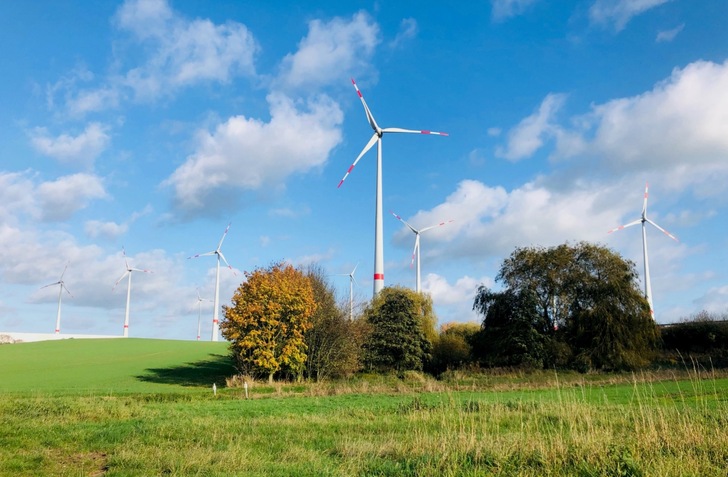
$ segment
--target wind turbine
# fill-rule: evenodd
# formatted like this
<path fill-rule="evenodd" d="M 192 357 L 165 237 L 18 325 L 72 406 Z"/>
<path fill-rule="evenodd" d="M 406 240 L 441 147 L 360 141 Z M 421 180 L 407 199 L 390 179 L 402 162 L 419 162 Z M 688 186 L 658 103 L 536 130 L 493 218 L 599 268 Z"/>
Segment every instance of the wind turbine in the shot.
<path fill-rule="evenodd" d="M 350 320 L 353 320 L 353 286 L 356 282 L 355 277 L 354 279 L 354 274 L 358 266 L 358 262 L 357 264 L 354 268 L 351 273 L 347 274 L 338 274 L 341 276 L 348 276 L 350 280 Z"/>
<path fill-rule="evenodd" d="M 201 337 L 201 306 L 202 302 L 209 301 L 211 301 L 210 300 L 202 298 L 201 297 L 199 293 L 199 289 L 197 289 L 198 314 L 197 335 L 197 341 L 200 341 Z"/>
<path fill-rule="evenodd" d="M 130 300 L 131 286 L 131 281 L 132 273 L 136 271 L 146 273 L 152 273 L 151 271 L 144 269 L 130 267 L 127 259 L 125 254 L 125 250 L 126 249 L 122 248 L 122 253 L 125 261 L 125 265 L 126 269 L 124 273 L 116 282 L 112 290 L 112 292 L 123 278 L 128 276 L 127 292 L 126 305 L 125 318 L 123 330 L 123 337 L 128 337 L 129 319 Z"/>
<path fill-rule="evenodd" d="M 648 183 L 646 183 L 642 211 L 640 218 L 631 222 L 611 230 L 607 233 L 612 233 L 634 225 L 641 224 L 642 226 L 642 240 L 643 248 L 644 272 L 645 296 L 649 305 L 651 314 L 654 320 L 654 311 L 650 278 L 646 232 L 646 223 L 649 223 L 674 240 L 679 241 L 676 237 L 648 218 L 647 217 Z"/>
<path fill-rule="evenodd" d="M 190 259 L 205 256 L 215 255 L 217 257 L 215 290 L 214 301 L 213 321 L 211 341 L 218 341 L 219 327 L 219 293 L 220 271 L 220 258 L 225 263 L 230 270 L 232 270 L 232 268 L 226 260 L 221 250 L 221 247 L 230 227 L 231 223 L 229 223 L 222 236 L 216 249 L 212 251 L 195 255 L 187 258 Z"/>
<path fill-rule="evenodd" d="M 421 288 L 421 277 L 420 273 L 421 269 L 420 264 L 420 235 L 426 231 L 438 227 L 452 223 L 454 220 L 450 220 L 420 229 L 416 229 L 398 215 L 391 211 L 390 211 L 394 217 L 407 226 L 416 236 L 412 257 L 411 265 L 414 264 L 416 258 L 416 292 L 420 294 Z"/>
<path fill-rule="evenodd" d="M 41 287 L 40 289 L 56 285 L 59 285 L 58 305 L 57 310 L 57 317 L 55 329 L 55 334 L 60 334 L 61 310 L 61 303 L 62 293 L 64 289 L 71 297 L 73 296 L 67 288 L 63 280 L 63 277 L 68 266 L 68 264 L 66 264 L 59 280 L 59 281 Z"/>
<path fill-rule="evenodd" d="M 363 155 L 371 149 L 376 142 L 377 146 L 376 186 L 375 213 L 375 237 L 374 278 L 373 292 L 375 296 L 378 294 L 384 286 L 383 230 L 382 197 L 382 138 L 385 133 L 408 133 L 447 136 L 447 133 L 424 130 L 413 130 L 398 128 L 380 128 L 376 122 L 362 94 L 356 84 L 352 77 L 352 83 L 355 88 L 364 108 L 368 121 L 374 132 L 371 138 L 347 171 L 337 187 L 341 186 Z"/>

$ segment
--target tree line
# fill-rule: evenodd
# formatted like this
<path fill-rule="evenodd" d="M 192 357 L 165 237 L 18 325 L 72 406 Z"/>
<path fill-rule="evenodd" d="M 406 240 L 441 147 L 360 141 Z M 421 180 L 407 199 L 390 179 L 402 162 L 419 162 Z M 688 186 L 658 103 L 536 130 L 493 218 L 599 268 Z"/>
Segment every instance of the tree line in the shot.
<path fill-rule="evenodd" d="M 337 302 L 335 291 L 322 268 L 317 266 L 301 269 L 280 262 L 245 273 L 246 279 L 235 292 L 229 305 L 223 307 L 222 334 L 230 343 L 231 352 L 240 373 L 259 378 L 305 379 L 320 380 L 347 377 L 361 371 L 382 372 L 426 371 L 435 374 L 451 369 L 466 367 L 570 368 L 583 371 L 635 369 L 649 365 L 657 356 L 663 341 L 644 295 L 640 292 L 635 264 L 603 246 L 583 242 L 552 247 L 519 247 L 502 263 L 495 281 L 502 286 L 498 291 L 481 285 L 474 295 L 473 308 L 481 318 L 481 323 L 449 323 L 438 328 L 431 297 L 400 286 L 386 287 L 351 320 L 347 306 Z"/>

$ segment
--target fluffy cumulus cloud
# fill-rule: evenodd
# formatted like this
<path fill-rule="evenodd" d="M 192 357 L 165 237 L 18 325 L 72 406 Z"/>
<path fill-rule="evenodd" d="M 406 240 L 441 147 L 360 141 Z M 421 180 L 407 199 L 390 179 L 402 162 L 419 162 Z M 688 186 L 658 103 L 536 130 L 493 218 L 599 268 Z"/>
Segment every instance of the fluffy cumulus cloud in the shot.
<path fill-rule="evenodd" d="M 390 47 L 395 48 L 399 47 L 406 42 L 416 37 L 418 33 L 418 24 L 415 18 L 406 18 L 401 20 L 400 24 L 400 28 L 395 38 L 390 43 Z"/>
<path fill-rule="evenodd" d="M 379 26 L 365 12 L 359 12 L 349 19 L 336 18 L 328 22 L 313 19 L 309 24 L 309 33 L 301 41 L 296 52 L 286 56 L 282 62 L 279 82 L 286 87 L 297 87 L 301 86 L 312 87 L 321 86 L 341 81 L 341 74 L 352 75 L 365 69 L 379 41 Z"/>
<path fill-rule="evenodd" d="M 128 224 L 121 224 L 111 221 L 104 221 L 93 220 L 85 222 L 84 229 L 88 236 L 94 239 L 98 238 L 113 239 L 117 238 L 125 234 L 128 230 Z"/>
<path fill-rule="evenodd" d="M 681 188 L 691 184 L 701 184 L 699 195 L 720 195 L 724 189 L 719 178 L 728 179 L 728 133 L 728 61 L 722 64 L 700 61 L 674 71 L 670 77 L 649 91 L 637 96 L 617 99 L 593 107 L 592 112 L 579 120 L 580 128 L 562 132 L 564 136 L 579 136 L 579 141 L 562 142 L 559 138 L 555 154 L 562 157 L 597 157 L 603 159 L 606 167 L 624 172 L 635 171 L 650 171 L 664 175 L 666 183 L 673 188 Z"/>
<path fill-rule="evenodd" d="M 61 177 L 52 181 L 38 182 L 37 177 L 29 172 L 19 173 L 0 173 L 0 218 L 7 223 L 16 223 L 23 218 L 31 218 L 35 220 L 50 221 L 66 220 L 76 212 L 86 207 L 93 200 L 107 197 L 102 180 L 96 175 L 81 173 Z"/>
<path fill-rule="evenodd" d="M 218 26 L 208 19 L 188 20 L 175 13 L 164 0 L 128 0 L 117 12 L 118 27 L 132 33 L 138 40 L 152 46 L 152 53 L 144 64 L 127 72 L 124 82 L 134 90 L 138 98 L 145 99 L 152 98 L 169 90 L 203 81 L 227 82 L 236 74 L 255 74 L 254 57 L 257 47 L 253 36 L 244 25 L 232 21 Z"/>
<path fill-rule="evenodd" d="M 41 211 L 41 219 L 48 221 L 58 221 L 68 219 L 77 211 L 87 206 L 91 200 L 103 198 L 107 196 L 102 180 L 96 175 L 79 173 L 74 175 L 64 176 L 56 180 L 42 183 L 37 187 L 36 192 Z"/>
<path fill-rule="evenodd" d="M 624 29 L 631 18 L 653 8 L 661 5 L 671 0 L 596 0 L 589 10 L 589 18 L 592 23 L 612 27 L 618 32 Z"/>
<path fill-rule="evenodd" d="M 297 103 L 282 94 L 270 94 L 268 98 L 271 115 L 270 122 L 242 116 L 231 117 L 212 132 L 203 131 L 198 134 L 196 151 L 163 184 L 173 187 L 176 204 L 184 210 L 195 211 L 204 208 L 213 191 L 231 189 L 258 190 L 267 186 L 279 186 L 293 173 L 303 173 L 322 166 L 326 161 L 333 148 L 340 143 L 343 115 L 337 103 L 323 96 L 310 100 L 306 104 Z"/>
<path fill-rule="evenodd" d="M 531 156 L 534 152 L 542 147 L 545 139 L 556 134 L 558 130 L 554 116 L 561 108 L 565 100 L 565 96 L 561 94 L 549 94 L 543 101 L 537 111 L 524 119 L 508 133 L 508 142 L 506 147 L 501 147 L 496 150 L 496 156 L 515 161 Z"/>
<path fill-rule="evenodd" d="M 535 3 L 539 0 L 492 0 L 492 16 L 494 20 L 502 20 L 522 14 Z"/>
<path fill-rule="evenodd" d="M 461 322 L 478 320 L 478 315 L 471 309 L 478 289 L 481 285 L 491 288 L 494 284 L 493 280 L 489 277 L 474 278 L 467 275 L 459 278 L 453 284 L 449 283 L 445 277 L 430 272 L 423 279 L 423 291 L 430 294 L 438 307 L 439 319 L 440 323 L 457 321 Z"/>
<path fill-rule="evenodd" d="M 665 42 L 669 42 L 673 41 L 680 32 L 684 29 L 685 25 L 684 22 L 676 27 L 668 30 L 659 31 L 656 37 L 656 42 L 659 43 Z"/>
<path fill-rule="evenodd" d="M 110 141 L 110 137 L 108 133 L 108 127 L 102 124 L 94 122 L 88 125 L 83 132 L 77 135 L 62 134 L 58 136 L 51 136 L 45 128 L 35 128 L 31 133 L 31 141 L 35 149 L 43 154 L 53 158 L 64 164 L 80 166 L 86 168 L 92 167 L 96 158 L 106 149 Z"/>

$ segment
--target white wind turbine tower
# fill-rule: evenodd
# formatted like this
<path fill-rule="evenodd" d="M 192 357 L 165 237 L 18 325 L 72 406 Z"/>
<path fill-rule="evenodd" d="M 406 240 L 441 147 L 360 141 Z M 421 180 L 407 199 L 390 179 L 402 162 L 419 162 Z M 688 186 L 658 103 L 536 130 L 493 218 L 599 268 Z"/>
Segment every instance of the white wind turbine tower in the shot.
<path fill-rule="evenodd" d="M 648 183 L 646 183 L 642 211 L 640 218 L 631 222 L 611 230 L 607 233 L 611 233 L 634 225 L 641 224 L 642 226 L 642 239 L 643 249 L 644 271 L 645 296 L 649 305 L 651 314 L 654 320 L 654 311 L 650 278 L 646 232 L 646 223 L 649 223 L 674 240 L 679 241 L 676 237 L 648 218 L 647 217 Z"/>
<path fill-rule="evenodd" d="M 374 132 L 372 137 L 349 168 L 337 187 L 340 187 L 356 165 L 363 155 L 371 149 L 376 142 L 377 146 L 376 186 L 375 213 L 375 235 L 374 280 L 373 290 L 374 296 L 378 294 L 384 286 L 383 230 L 382 197 L 382 138 L 385 133 L 408 133 L 447 136 L 447 133 L 424 130 L 413 130 L 398 128 L 380 128 L 376 122 L 361 93 L 353 78 L 352 82 L 363 105 L 368 121 Z"/>
<path fill-rule="evenodd" d="M 357 264 L 354 268 L 351 273 L 347 274 L 338 274 L 341 276 L 348 276 L 350 280 L 350 320 L 353 320 L 353 286 L 356 282 L 357 283 L 354 277 L 354 274 L 358 266 L 358 262 Z"/>
<path fill-rule="evenodd" d="M 420 294 L 421 288 L 421 281 L 420 250 L 420 235 L 426 231 L 438 227 L 446 225 L 453 222 L 453 220 L 449 220 L 435 225 L 430 226 L 420 229 L 416 229 L 398 215 L 390 211 L 392 215 L 408 227 L 416 236 L 412 257 L 411 265 L 416 262 L 416 292 Z"/>
<path fill-rule="evenodd" d="M 124 273 L 116 282 L 112 290 L 113 291 L 119 283 L 124 277 L 128 277 L 127 292 L 126 305 L 125 318 L 123 330 L 123 337 L 128 337 L 129 319 L 130 301 L 131 285 L 131 281 L 132 273 L 136 271 L 146 273 L 152 273 L 151 271 L 144 269 L 130 267 L 127 259 L 125 254 L 125 250 L 126 249 L 122 248 L 122 253 L 125 261 L 125 265 L 126 269 Z"/>
<path fill-rule="evenodd" d="M 64 289 L 71 297 L 73 296 L 67 288 L 63 280 L 63 277 L 68 266 L 68 264 L 66 264 L 59 280 L 60 281 L 43 286 L 42 288 L 50 287 L 55 285 L 59 285 L 59 290 L 57 312 L 57 317 L 55 329 L 55 334 L 60 334 L 61 310 L 61 303 L 62 293 Z"/>
<path fill-rule="evenodd" d="M 210 300 L 202 298 L 201 297 L 199 293 L 199 289 L 197 289 L 198 314 L 197 333 L 197 341 L 200 341 L 201 337 L 201 308 L 202 302 L 209 302 Z"/>
<path fill-rule="evenodd" d="M 220 271 L 220 259 L 224 262 L 231 271 L 232 268 L 227 261 L 221 251 L 221 247 L 230 227 L 231 223 L 229 223 L 222 236 L 216 249 L 212 251 L 195 255 L 187 258 L 190 259 L 205 256 L 215 255 L 217 259 L 214 304 L 212 331 L 211 341 L 218 341 L 219 327 L 219 293 Z"/>

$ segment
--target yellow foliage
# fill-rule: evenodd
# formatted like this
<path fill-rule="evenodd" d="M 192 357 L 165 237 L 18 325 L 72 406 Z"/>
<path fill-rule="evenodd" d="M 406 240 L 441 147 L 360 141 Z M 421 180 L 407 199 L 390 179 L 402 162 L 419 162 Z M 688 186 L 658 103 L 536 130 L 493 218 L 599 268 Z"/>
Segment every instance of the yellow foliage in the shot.
<path fill-rule="evenodd" d="M 223 337 L 232 342 L 232 346 L 239 364 L 270 375 L 283 369 L 287 369 L 299 375 L 306 360 L 306 346 L 303 335 L 312 327 L 311 318 L 316 308 L 311 284 L 307 276 L 290 265 L 278 263 L 268 268 L 245 273 L 246 281 L 239 286 L 232 298 L 232 306 L 223 307 L 224 317 L 220 325 Z"/>

